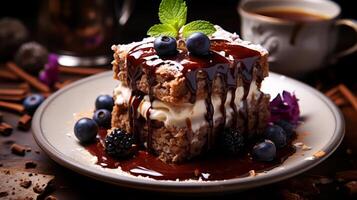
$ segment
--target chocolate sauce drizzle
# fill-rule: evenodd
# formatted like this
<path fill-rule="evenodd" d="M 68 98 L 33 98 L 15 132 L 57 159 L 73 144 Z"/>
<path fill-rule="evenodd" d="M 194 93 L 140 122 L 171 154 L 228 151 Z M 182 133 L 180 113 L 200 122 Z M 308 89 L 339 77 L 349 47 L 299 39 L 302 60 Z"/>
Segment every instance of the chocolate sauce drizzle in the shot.
<path fill-rule="evenodd" d="M 205 118 L 209 126 L 209 132 L 207 136 L 207 148 L 210 149 L 214 143 L 214 121 L 213 116 L 215 111 L 212 102 L 213 84 L 218 77 L 221 81 L 223 90 L 220 94 L 221 101 L 220 110 L 223 119 L 219 125 L 224 128 L 226 124 L 226 112 L 225 103 L 227 100 L 227 92 L 231 91 L 232 95 L 229 104 L 233 110 L 232 127 L 237 127 L 237 117 L 240 116 L 244 118 L 247 125 L 248 117 L 248 105 L 246 100 L 249 93 L 250 85 L 253 80 L 253 67 L 260 68 L 256 63 L 260 56 L 260 52 L 222 40 L 211 40 L 211 50 L 208 55 L 199 57 L 191 55 L 186 50 L 180 50 L 177 55 L 168 57 L 159 57 L 157 56 L 152 43 L 146 43 L 135 47 L 128 53 L 127 60 L 128 85 L 132 88 L 132 95 L 130 103 L 130 111 L 129 116 L 131 129 L 137 136 L 138 142 L 141 143 L 139 135 L 140 130 L 136 127 L 144 127 L 138 121 L 139 117 L 137 111 L 139 105 L 144 95 L 137 87 L 138 81 L 141 81 L 143 74 L 146 74 L 146 78 L 149 89 L 148 94 L 151 104 L 154 99 L 153 89 L 157 83 L 156 78 L 156 70 L 162 63 L 173 64 L 182 67 L 182 72 L 186 79 L 186 85 L 190 92 L 190 102 L 194 103 L 197 97 L 198 83 L 202 79 L 198 79 L 198 74 L 203 75 L 204 79 L 206 95 L 205 98 L 206 111 Z M 238 111 L 235 102 L 235 94 L 239 80 L 242 80 L 244 89 L 243 102 L 243 108 Z M 150 117 L 150 108 L 146 115 L 147 133 L 146 140 L 147 148 L 150 150 L 152 146 L 152 135 L 153 129 Z M 221 51 L 225 52 L 226 56 L 220 54 Z M 258 78 L 258 85 L 262 78 Z"/>
<path fill-rule="evenodd" d="M 159 180 L 177 180 L 197 179 L 201 178 L 203 180 L 225 180 L 233 178 L 249 176 L 249 171 L 254 169 L 256 173 L 267 171 L 280 165 L 290 156 L 295 153 L 295 149 L 291 143 L 290 143 L 285 147 L 277 151 L 277 155 L 275 160 L 271 162 L 259 162 L 251 158 L 248 149 L 253 148 L 248 145 L 247 150 L 239 156 L 233 156 L 231 157 L 227 155 L 223 156 L 218 153 L 207 154 L 194 159 L 189 162 L 180 164 L 168 164 L 163 162 L 152 154 L 146 151 L 139 151 L 136 155 L 131 158 L 120 160 L 118 160 L 106 154 L 103 144 L 107 133 L 107 130 L 100 130 L 97 139 L 94 143 L 88 144 L 85 147 L 91 154 L 97 157 L 97 164 L 105 168 L 110 168 L 114 169 L 120 167 L 122 170 L 135 176 L 141 176 L 153 178 Z"/>

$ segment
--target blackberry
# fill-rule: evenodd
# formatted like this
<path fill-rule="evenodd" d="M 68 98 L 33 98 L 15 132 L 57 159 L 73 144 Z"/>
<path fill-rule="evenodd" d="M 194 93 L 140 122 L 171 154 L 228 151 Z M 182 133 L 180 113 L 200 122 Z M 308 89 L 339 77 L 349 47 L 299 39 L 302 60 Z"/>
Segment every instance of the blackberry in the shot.
<path fill-rule="evenodd" d="M 243 134 L 240 131 L 236 130 L 229 129 L 225 129 L 220 137 L 220 146 L 223 151 L 227 153 L 232 154 L 234 155 L 239 153 L 243 150 L 245 143 Z"/>
<path fill-rule="evenodd" d="M 116 128 L 117 129 L 113 129 L 111 133 L 106 137 L 105 142 L 105 149 L 108 154 L 109 155 L 113 157 L 119 158 L 123 158 L 128 157 L 134 154 L 136 150 L 136 146 L 134 138 L 132 134 L 127 133 L 123 130 Z"/>
<path fill-rule="evenodd" d="M 4 18 L 0 20 L 0 60 L 2 61 L 6 61 L 13 58 L 13 56 L 20 45 L 27 41 L 29 37 L 29 34 L 27 29 L 22 22 L 16 19 L 12 18 Z"/>
<path fill-rule="evenodd" d="M 22 45 L 21 45 L 15 55 L 15 61 L 17 65 L 18 65 L 28 72 L 34 74 L 38 74 L 40 70 L 44 68 L 45 65 L 48 61 L 48 51 L 45 47 L 40 44 L 36 42 L 29 42 Z"/>

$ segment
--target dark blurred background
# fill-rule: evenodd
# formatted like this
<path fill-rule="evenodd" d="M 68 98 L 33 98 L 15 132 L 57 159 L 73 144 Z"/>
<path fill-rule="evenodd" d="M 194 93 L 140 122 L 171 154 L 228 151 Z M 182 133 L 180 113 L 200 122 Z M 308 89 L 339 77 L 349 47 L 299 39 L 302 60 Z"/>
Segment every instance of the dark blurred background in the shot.
<path fill-rule="evenodd" d="M 219 24 L 226 30 L 239 33 L 240 21 L 237 10 L 237 6 L 240 1 L 238 0 L 187 0 L 188 8 L 188 21 L 199 19 L 208 20 L 215 24 Z M 124 43 L 139 40 L 146 36 L 146 32 L 151 25 L 159 22 L 157 14 L 160 0 L 135 0 L 134 3 L 134 9 L 128 21 L 123 27 L 119 28 L 120 32 L 116 35 L 117 40 L 111 41 L 111 44 L 116 43 Z M 0 18 L 5 17 L 14 17 L 19 19 L 25 23 L 32 33 L 32 39 L 37 39 L 36 35 L 40 6 L 49 0 L 34 0 L 28 1 L 12 0 L 10 1 L 2 1 L 0 4 Z M 329 73 L 326 77 L 331 80 L 339 80 L 343 79 L 347 84 L 350 83 L 354 88 L 355 78 L 353 73 L 357 59 L 356 54 L 352 54 L 339 60 L 337 64 L 329 68 L 335 69 L 331 72 L 324 71 L 323 73 Z M 341 6 L 342 11 L 341 18 L 348 18 L 357 19 L 357 14 L 355 6 L 355 1 L 347 0 L 333 0 Z M 95 2 L 101 0 L 79 0 L 79 6 L 92 1 Z M 116 2 L 119 6 L 123 0 L 106 0 L 113 3 Z M 312 76 L 319 76 L 320 72 L 317 73 Z M 308 76 L 307 81 L 312 80 Z M 111 9 L 115 9 L 114 5 Z M 352 37 L 352 40 L 357 39 Z"/>

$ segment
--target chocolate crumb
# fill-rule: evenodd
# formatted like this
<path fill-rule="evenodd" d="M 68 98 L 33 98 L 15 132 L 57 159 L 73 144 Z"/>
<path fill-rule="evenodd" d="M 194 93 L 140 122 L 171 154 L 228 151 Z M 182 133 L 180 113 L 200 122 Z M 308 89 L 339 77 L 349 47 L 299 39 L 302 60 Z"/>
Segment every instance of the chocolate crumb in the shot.
<path fill-rule="evenodd" d="M 22 115 L 24 116 L 21 116 L 18 122 L 17 128 L 20 130 L 24 131 L 28 131 L 31 127 L 31 125 L 32 117 L 30 115 L 26 114 Z"/>
<path fill-rule="evenodd" d="M 9 195 L 8 192 L 4 191 L 5 192 L 0 192 L 0 198 L 3 197 L 5 197 Z"/>
<path fill-rule="evenodd" d="M 352 195 L 356 195 L 357 193 L 357 181 L 351 181 L 347 183 L 346 182 L 345 186 L 348 191 L 349 194 Z"/>
<path fill-rule="evenodd" d="M 26 189 L 30 187 L 32 183 L 33 182 L 29 180 L 25 180 L 21 182 L 20 185 L 21 187 L 26 188 Z"/>
<path fill-rule="evenodd" d="M 39 150 L 35 150 L 36 155 L 37 154 L 40 154 L 40 151 Z"/>
<path fill-rule="evenodd" d="M 8 136 L 12 134 L 13 129 L 12 126 L 4 122 L 1 122 L 0 125 L 0 134 L 4 136 Z"/>
<path fill-rule="evenodd" d="M 28 169 L 32 168 L 36 168 L 37 164 L 33 161 L 27 161 L 25 164 L 25 168 Z"/>
<path fill-rule="evenodd" d="M 34 192 L 39 194 L 43 192 L 43 188 L 40 187 L 42 186 L 37 185 L 33 187 L 33 190 Z"/>
<path fill-rule="evenodd" d="M 0 167 L 4 166 L 2 165 L 4 164 L 0 163 Z"/>
<path fill-rule="evenodd" d="M 29 147 L 27 147 L 26 150 L 26 152 L 31 152 L 33 150 Z"/>
<path fill-rule="evenodd" d="M 200 176 L 200 172 L 199 169 L 195 169 L 194 171 L 194 175 L 197 177 Z"/>
<path fill-rule="evenodd" d="M 11 140 L 7 140 L 2 143 L 6 145 L 11 145 L 15 143 L 15 141 Z"/>
<path fill-rule="evenodd" d="M 15 143 L 13 144 L 12 144 L 10 148 L 13 154 L 19 155 L 20 156 L 24 156 L 25 154 L 26 147 L 23 146 Z"/>

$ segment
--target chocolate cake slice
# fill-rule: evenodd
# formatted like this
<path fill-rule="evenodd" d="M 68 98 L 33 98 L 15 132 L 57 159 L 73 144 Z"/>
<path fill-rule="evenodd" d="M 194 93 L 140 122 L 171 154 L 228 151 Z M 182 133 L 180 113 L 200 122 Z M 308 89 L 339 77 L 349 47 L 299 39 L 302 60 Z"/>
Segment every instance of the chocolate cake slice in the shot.
<path fill-rule="evenodd" d="M 165 162 L 181 162 L 215 148 L 217 138 L 224 128 L 230 127 L 238 130 L 245 134 L 246 138 L 250 138 L 262 133 L 267 124 L 269 116 L 269 95 L 260 92 L 260 84 L 268 74 L 267 51 L 260 46 L 242 40 L 234 33 L 230 33 L 215 25 L 217 31 L 210 37 L 211 45 L 209 54 L 205 56 L 194 56 L 187 51 L 182 41 L 178 41 L 178 54 L 171 56 L 158 56 L 153 46 L 154 38 L 147 38 L 142 41 L 124 45 L 116 45 L 112 46 L 114 53 L 113 69 L 114 73 L 114 78 L 118 80 L 118 85 L 114 90 L 115 105 L 112 114 L 112 127 L 122 129 L 129 133 L 134 135 L 138 143 Z"/>

